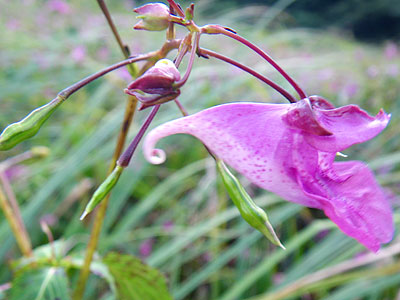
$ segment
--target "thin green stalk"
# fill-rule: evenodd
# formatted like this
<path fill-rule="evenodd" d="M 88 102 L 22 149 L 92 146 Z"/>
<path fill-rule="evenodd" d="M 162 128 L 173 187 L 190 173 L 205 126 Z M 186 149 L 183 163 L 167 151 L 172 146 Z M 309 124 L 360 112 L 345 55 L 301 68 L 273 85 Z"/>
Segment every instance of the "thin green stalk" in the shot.
<path fill-rule="evenodd" d="M 4 188 L 4 192 L 6 197 L 8 198 L 12 211 L 13 215 L 17 222 L 19 229 L 18 231 L 21 236 L 21 238 L 25 241 L 24 244 L 26 244 L 30 250 L 31 248 L 32 250 L 31 241 L 29 235 L 27 231 L 24 223 L 22 217 L 18 204 L 15 194 L 8 179 L 4 173 L 0 171 L 0 181 Z"/>
<path fill-rule="evenodd" d="M 32 257 L 32 248 L 29 240 L 27 240 L 20 228 L 18 220 L 15 215 L 6 197 L 2 187 L 0 184 L 0 207 L 3 211 L 4 215 L 8 222 L 19 247 L 23 255 L 27 257 Z"/>

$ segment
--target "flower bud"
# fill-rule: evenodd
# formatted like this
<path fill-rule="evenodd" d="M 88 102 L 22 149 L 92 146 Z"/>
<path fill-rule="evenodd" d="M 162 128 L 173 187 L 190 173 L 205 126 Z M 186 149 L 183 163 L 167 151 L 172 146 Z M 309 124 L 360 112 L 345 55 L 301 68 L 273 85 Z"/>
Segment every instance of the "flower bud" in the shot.
<path fill-rule="evenodd" d="M 222 178 L 225 187 L 231 199 L 240 212 L 241 215 L 246 222 L 251 226 L 259 231 L 274 244 L 285 250 L 285 248 L 280 241 L 275 232 L 270 222 L 266 213 L 262 208 L 258 207 L 248 194 L 240 182 L 228 169 L 223 161 L 219 159 L 216 160 L 217 165 L 217 169 Z"/>
<path fill-rule="evenodd" d="M 125 89 L 125 93 L 136 96 L 141 103 L 142 101 L 142 105 L 141 109 L 158 104 L 160 104 L 175 99 L 180 93 L 179 89 L 175 88 L 174 84 L 181 79 L 180 73 L 172 61 L 167 59 L 163 59 L 158 61 L 155 65 L 144 73 L 144 74 L 128 85 L 127 89 Z"/>
<path fill-rule="evenodd" d="M 136 18 L 142 19 L 134 27 L 134 29 L 141 30 L 157 31 L 161 31 L 168 28 L 170 21 L 170 10 L 165 4 L 161 3 L 149 3 L 133 10 L 140 15 Z"/>

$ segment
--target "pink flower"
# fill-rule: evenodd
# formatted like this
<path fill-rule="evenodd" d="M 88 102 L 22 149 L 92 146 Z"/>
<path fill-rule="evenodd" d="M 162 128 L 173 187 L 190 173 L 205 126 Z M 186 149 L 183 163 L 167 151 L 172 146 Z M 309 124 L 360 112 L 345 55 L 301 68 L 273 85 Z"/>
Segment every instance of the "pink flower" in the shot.
<path fill-rule="evenodd" d="M 57 12 L 61 14 L 69 14 L 71 11 L 71 9 L 68 3 L 62 0 L 50 0 L 48 3 L 48 7 L 52 10 Z"/>
<path fill-rule="evenodd" d="M 395 58 L 398 54 L 398 48 L 396 44 L 392 42 L 389 42 L 386 46 L 384 50 L 384 54 L 385 58 L 390 59 L 388 60 Z"/>
<path fill-rule="evenodd" d="M 84 61 L 86 57 L 86 47 L 82 45 L 79 45 L 72 49 L 71 54 L 70 54 L 72 59 L 77 63 L 80 63 Z"/>
<path fill-rule="evenodd" d="M 141 257 L 146 258 L 151 255 L 153 248 L 154 240 L 152 239 L 147 239 L 140 244 L 139 248 L 139 252 Z"/>
<path fill-rule="evenodd" d="M 290 104 L 236 103 L 217 106 L 187 117 L 181 118 L 164 124 L 152 130 L 147 136 L 144 142 L 144 155 L 151 163 L 161 163 L 166 159 L 163 150 L 154 148 L 157 141 L 166 136 L 179 133 L 191 134 L 199 139 L 217 156 L 257 185 L 279 195 L 285 199 L 308 207 L 320 209 L 345 233 L 354 238 L 373 251 L 378 251 L 381 244 L 389 242 L 392 238 L 394 229 L 391 207 L 368 166 L 359 161 L 334 162 L 335 154 L 355 144 L 364 142 L 376 136 L 387 126 L 390 117 L 381 110 L 374 118 L 354 104 L 336 108 L 329 102 L 317 96 L 312 96 L 296 103 Z"/>

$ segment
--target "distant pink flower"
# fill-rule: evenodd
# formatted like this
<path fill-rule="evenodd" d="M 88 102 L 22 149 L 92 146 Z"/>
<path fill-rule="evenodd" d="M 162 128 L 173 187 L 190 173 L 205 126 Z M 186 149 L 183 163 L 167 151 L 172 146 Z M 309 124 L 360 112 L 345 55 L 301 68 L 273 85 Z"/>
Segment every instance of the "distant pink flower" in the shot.
<path fill-rule="evenodd" d="M 163 223 L 163 230 L 166 232 L 171 232 L 173 230 L 174 224 L 172 221 L 167 221 Z"/>
<path fill-rule="evenodd" d="M 109 57 L 110 53 L 110 49 L 109 51 L 108 47 L 104 46 L 105 47 L 102 47 L 97 51 L 97 55 L 100 60 L 102 61 L 106 60 Z"/>
<path fill-rule="evenodd" d="M 394 229 L 392 210 L 381 188 L 376 181 L 372 172 L 364 163 L 358 161 L 334 162 L 335 154 L 355 144 L 365 142 L 380 133 L 388 124 L 390 117 L 381 110 L 374 118 L 354 104 L 336 108 L 329 102 L 317 96 L 312 96 L 296 103 L 290 104 L 236 103 L 217 106 L 187 117 L 181 118 L 164 124 L 152 130 L 147 136 L 143 144 L 145 158 L 153 163 L 162 163 L 165 159 L 165 152 L 155 148 L 156 141 L 166 136 L 179 133 L 191 134 L 199 139 L 217 156 L 257 185 L 279 195 L 285 199 L 306 206 L 323 210 L 328 217 L 345 233 L 354 238 L 373 251 L 378 251 L 381 244 L 389 242 L 392 238 Z"/>
<path fill-rule="evenodd" d="M 7 30 L 14 31 L 18 30 L 21 26 L 21 24 L 19 20 L 17 19 L 13 19 L 9 20 L 6 24 L 6 26 Z"/>
<path fill-rule="evenodd" d="M 398 66 L 396 65 L 391 65 L 389 66 L 388 66 L 386 70 L 386 74 L 390 76 L 391 77 L 397 77 L 399 75 L 400 71 Z"/>
<path fill-rule="evenodd" d="M 379 69 L 375 66 L 371 66 L 369 67 L 368 67 L 367 71 L 367 75 L 371 78 L 376 78 L 379 74 Z"/>
<path fill-rule="evenodd" d="M 81 45 L 74 47 L 70 54 L 72 59 L 77 63 L 79 63 L 83 62 L 86 57 L 86 47 L 82 45 Z"/>
<path fill-rule="evenodd" d="M 358 93 L 359 89 L 359 88 L 358 84 L 353 82 L 346 85 L 344 89 L 345 89 L 346 96 L 349 98 L 354 98 L 354 96 Z"/>
<path fill-rule="evenodd" d="M 132 81 L 132 76 L 126 68 L 122 68 L 118 69 L 115 73 L 115 74 L 128 83 L 128 82 Z"/>
<path fill-rule="evenodd" d="M 387 59 L 391 59 L 395 58 L 398 54 L 398 48 L 396 44 L 392 42 L 391 42 L 387 44 L 384 50 L 384 54 Z"/>
<path fill-rule="evenodd" d="M 69 14 L 71 11 L 69 4 L 65 1 L 61 0 L 51 0 L 47 2 L 47 4 L 50 10 L 55 11 L 61 14 Z"/>
<path fill-rule="evenodd" d="M 13 181 L 21 177 L 28 175 L 30 172 L 29 168 L 23 165 L 15 165 L 5 170 L 5 172 L 4 172 L 6 177 L 9 181 Z"/>
<path fill-rule="evenodd" d="M 151 255 L 153 247 L 154 241 L 153 239 L 147 239 L 140 244 L 139 249 L 139 253 L 141 257 L 146 258 Z"/>

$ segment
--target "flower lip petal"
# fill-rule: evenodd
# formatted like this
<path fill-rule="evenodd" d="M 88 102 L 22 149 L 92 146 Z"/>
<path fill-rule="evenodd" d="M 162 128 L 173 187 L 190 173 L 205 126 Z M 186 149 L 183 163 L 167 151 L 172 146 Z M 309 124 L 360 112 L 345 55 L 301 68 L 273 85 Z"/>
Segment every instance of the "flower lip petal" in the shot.
<path fill-rule="evenodd" d="M 356 105 L 349 105 L 333 109 L 324 109 L 314 108 L 314 113 L 319 123 L 333 134 L 332 136 L 319 136 L 307 135 L 306 138 L 309 143 L 314 147 L 322 151 L 329 152 L 339 152 L 355 144 L 361 143 L 371 139 L 380 133 L 388 125 L 391 116 L 382 110 L 374 117 L 369 114 Z"/>

